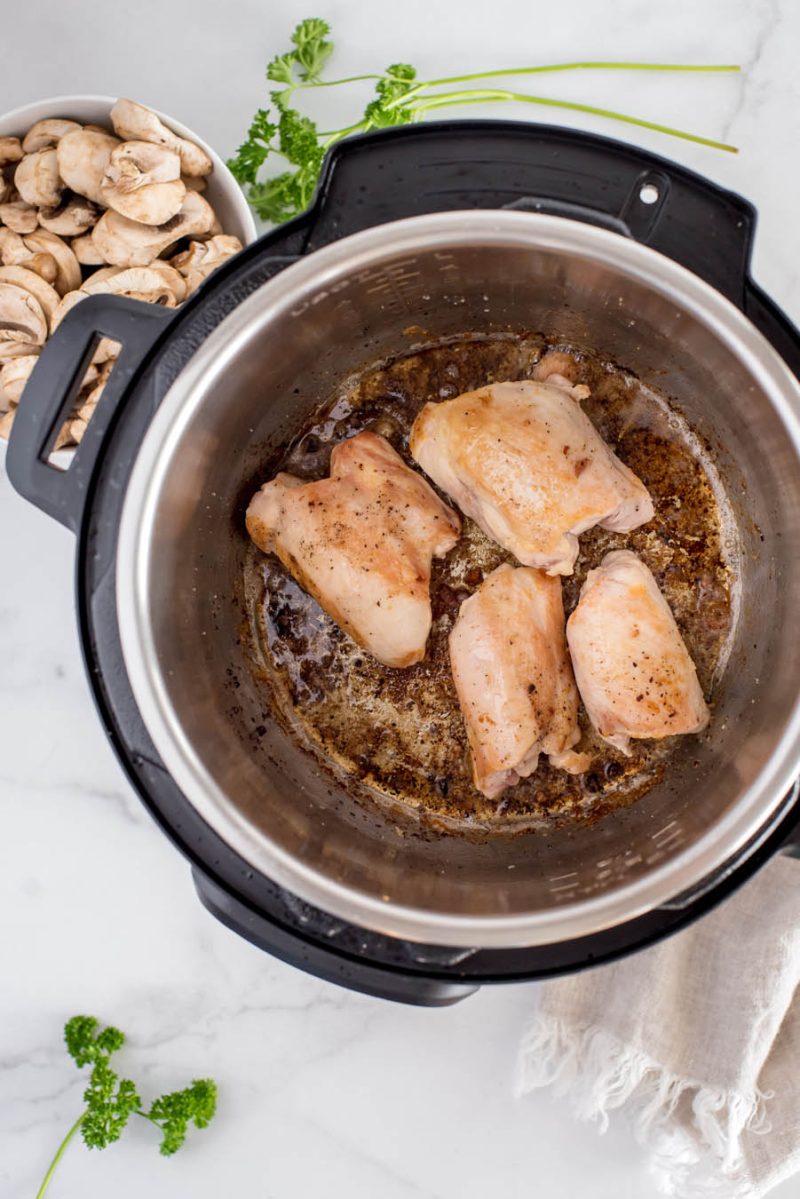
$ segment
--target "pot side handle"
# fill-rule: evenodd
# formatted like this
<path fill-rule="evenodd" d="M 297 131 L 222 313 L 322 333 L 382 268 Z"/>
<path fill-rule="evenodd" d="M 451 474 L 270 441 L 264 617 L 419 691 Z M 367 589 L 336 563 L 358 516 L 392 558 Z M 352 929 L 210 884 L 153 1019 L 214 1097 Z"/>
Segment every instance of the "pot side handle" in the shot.
<path fill-rule="evenodd" d="M 479 989 L 475 984 L 407 974 L 363 960 L 350 959 L 346 954 L 333 952 L 316 941 L 303 938 L 294 930 L 285 929 L 279 922 L 269 920 L 196 867 L 191 871 L 198 896 L 204 907 L 225 926 L 271 955 L 316 977 L 360 993 L 405 1004 L 430 1007 L 450 1006 L 473 994 Z"/>
<path fill-rule="evenodd" d="M 93 471 L 107 432 L 113 422 L 119 403 L 131 380 L 171 320 L 173 313 L 161 307 L 121 297 L 99 295 L 88 297 L 70 310 L 53 336 L 47 342 L 28 381 L 13 424 L 7 452 L 6 465 L 9 479 L 18 493 L 71 530 L 77 531 Z M 47 460 L 60 428 L 71 412 L 96 346 L 103 336 L 121 343 L 120 352 L 82 439 L 69 466 L 63 470 Z"/>

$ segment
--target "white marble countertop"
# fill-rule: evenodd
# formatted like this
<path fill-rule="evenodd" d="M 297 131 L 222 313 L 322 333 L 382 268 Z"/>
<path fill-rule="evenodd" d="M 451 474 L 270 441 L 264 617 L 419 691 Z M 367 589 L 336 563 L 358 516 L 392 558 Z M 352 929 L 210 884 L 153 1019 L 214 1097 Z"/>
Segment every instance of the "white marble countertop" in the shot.
<path fill-rule="evenodd" d="M 516 1047 L 537 997 L 535 986 L 488 990 L 450 1010 L 407 1009 L 347 993 L 273 961 L 216 924 L 195 899 L 187 867 L 140 806 L 105 740 L 84 677 L 72 609 L 73 538 L 13 494 L 0 468 L 0 800 L 4 820 L 0 846 L 0 1192 L 8 1199 L 31 1199 L 56 1144 L 79 1110 L 82 1081 L 61 1047 L 61 1025 L 72 1012 L 93 1012 L 130 1032 L 126 1063 L 154 1095 L 202 1073 L 217 1077 L 222 1097 L 216 1124 L 170 1162 L 159 1159 L 148 1127 L 137 1128 L 104 1154 L 90 1154 L 76 1143 L 65 1159 L 51 1195 L 214 1199 L 222 1195 L 299 1199 L 318 1194 L 353 1199 L 483 1199 L 484 1195 L 646 1199 L 654 1194 L 643 1159 L 622 1121 L 601 1139 L 544 1094 L 516 1102 L 511 1095 Z M 738 143 L 737 158 L 585 117 L 565 122 L 637 141 L 747 195 L 760 210 L 754 276 L 796 320 L 800 320 L 800 224 L 797 220 L 800 8 L 794 0 L 615 0 L 562 0 L 554 9 L 517 0 L 444 0 L 373 6 L 369 20 L 340 0 L 319 7 L 333 24 L 341 75 L 404 59 L 437 73 L 569 58 L 626 58 L 743 63 L 743 77 L 564 77 L 544 83 L 550 95 L 584 98 Z M 3 11 L 0 112 L 46 95 L 89 91 L 133 95 L 194 127 L 224 154 L 231 151 L 264 93 L 263 66 L 309 7 L 299 0 L 267 5 L 260 0 L 141 0 L 133 5 L 30 0 Z M 800 1180 L 774 1192 L 783 1199 L 800 1196 Z"/>

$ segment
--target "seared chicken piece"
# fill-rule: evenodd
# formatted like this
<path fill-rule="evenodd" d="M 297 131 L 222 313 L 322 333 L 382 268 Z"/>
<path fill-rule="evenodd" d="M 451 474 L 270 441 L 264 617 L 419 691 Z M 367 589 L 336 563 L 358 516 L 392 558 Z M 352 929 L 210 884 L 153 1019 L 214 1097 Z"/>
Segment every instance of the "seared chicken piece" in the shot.
<path fill-rule="evenodd" d="M 709 715 L 694 666 L 669 607 L 647 566 L 630 551 L 616 551 L 606 554 L 599 568 L 589 572 L 578 603 L 567 624 L 567 637 L 578 687 L 588 714 L 600 736 L 628 755 L 629 740 L 698 732 L 706 726 Z"/>
<path fill-rule="evenodd" d="M 558 374 L 556 384 L 533 381 L 493 384 L 444 402 L 426 404 L 411 429 L 410 452 L 428 475 L 490 536 L 525 565 L 539 567 L 551 574 L 571 575 L 578 552 L 578 535 L 595 525 L 625 533 L 650 520 L 655 509 L 643 483 L 610 451 L 576 401 L 587 394 L 585 388 L 574 388 Z"/>
<path fill-rule="evenodd" d="M 587 398 L 590 393 L 589 388 L 581 384 L 575 384 L 573 377 L 579 369 L 577 361 L 565 351 L 549 350 L 536 365 L 533 372 L 533 377 L 536 381 L 549 383 L 561 386 L 572 391 L 573 397 L 579 400 Z"/>
<path fill-rule="evenodd" d="M 462 605 L 449 640 L 451 667 L 470 745 L 475 786 L 490 799 L 536 770 L 540 753 L 548 754 L 551 764 L 576 774 L 588 768 L 588 757 L 571 751 L 581 737 L 577 721 L 578 696 L 566 647 L 561 582 L 532 568 L 513 568 L 505 563 L 496 569 Z"/>
<path fill-rule="evenodd" d="M 283 472 L 260 489 L 248 506 L 246 521 L 250 537 L 263 552 L 275 552 L 295 578 L 357 643 L 387 666 L 406 667 L 423 659 L 431 622 L 429 587 L 432 556 L 442 556 L 456 544 L 460 530 L 460 518 L 437 497 L 428 483 L 407 466 L 386 440 L 371 432 L 363 432 L 336 446 L 332 451 L 329 478 L 309 483 Z"/>

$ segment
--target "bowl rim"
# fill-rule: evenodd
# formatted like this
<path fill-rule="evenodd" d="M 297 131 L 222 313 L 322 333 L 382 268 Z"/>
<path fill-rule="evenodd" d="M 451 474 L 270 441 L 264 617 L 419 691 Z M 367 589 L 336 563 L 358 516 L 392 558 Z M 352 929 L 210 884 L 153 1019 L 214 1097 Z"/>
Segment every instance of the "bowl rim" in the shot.
<path fill-rule="evenodd" d="M 208 154 L 212 161 L 214 180 L 224 189 L 234 209 L 241 228 L 235 232 L 245 246 L 250 244 L 260 236 L 254 216 L 240 186 L 221 157 L 214 148 L 192 129 L 174 117 L 151 105 L 146 105 L 171 129 L 179 136 L 194 142 Z M 28 128 L 37 121 L 62 116 L 69 120 L 70 106 L 77 104 L 93 106 L 108 113 L 119 97 L 96 93 L 74 93 L 48 97 L 21 105 L 0 114 L 0 136 L 19 136 L 11 131 L 13 127 Z"/>

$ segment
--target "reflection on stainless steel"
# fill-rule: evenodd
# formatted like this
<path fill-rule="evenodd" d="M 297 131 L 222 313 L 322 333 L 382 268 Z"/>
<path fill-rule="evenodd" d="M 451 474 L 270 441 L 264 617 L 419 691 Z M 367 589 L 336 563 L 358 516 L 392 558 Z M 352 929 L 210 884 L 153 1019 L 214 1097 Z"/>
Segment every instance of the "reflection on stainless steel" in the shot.
<path fill-rule="evenodd" d="M 139 707 L 164 763 L 205 820 L 253 866 L 314 905 L 365 928 L 426 943 L 489 947 L 544 944 L 584 935 L 667 903 L 719 869 L 769 826 L 790 787 L 800 755 L 800 642 L 792 635 L 794 597 L 800 593 L 800 398 L 796 383 L 767 343 L 731 305 L 686 271 L 636 244 L 602 230 L 546 216 L 461 211 L 382 226 L 331 246 L 289 268 L 238 307 L 204 344 L 172 388 L 144 441 L 129 489 L 119 542 L 118 589 L 124 655 Z M 359 804 L 271 718 L 240 642 L 244 618 L 234 587 L 246 552 L 242 509 L 271 456 L 344 377 L 370 361 L 408 350 L 412 324 L 423 341 L 474 331 L 493 332 L 523 328 L 597 349 L 669 397 L 713 453 L 738 529 L 742 608 L 709 732 L 687 740 L 666 778 L 643 801 L 594 826 L 482 841 L 432 834 L 424 825 L 401 827 L 391 814 Z"/>

